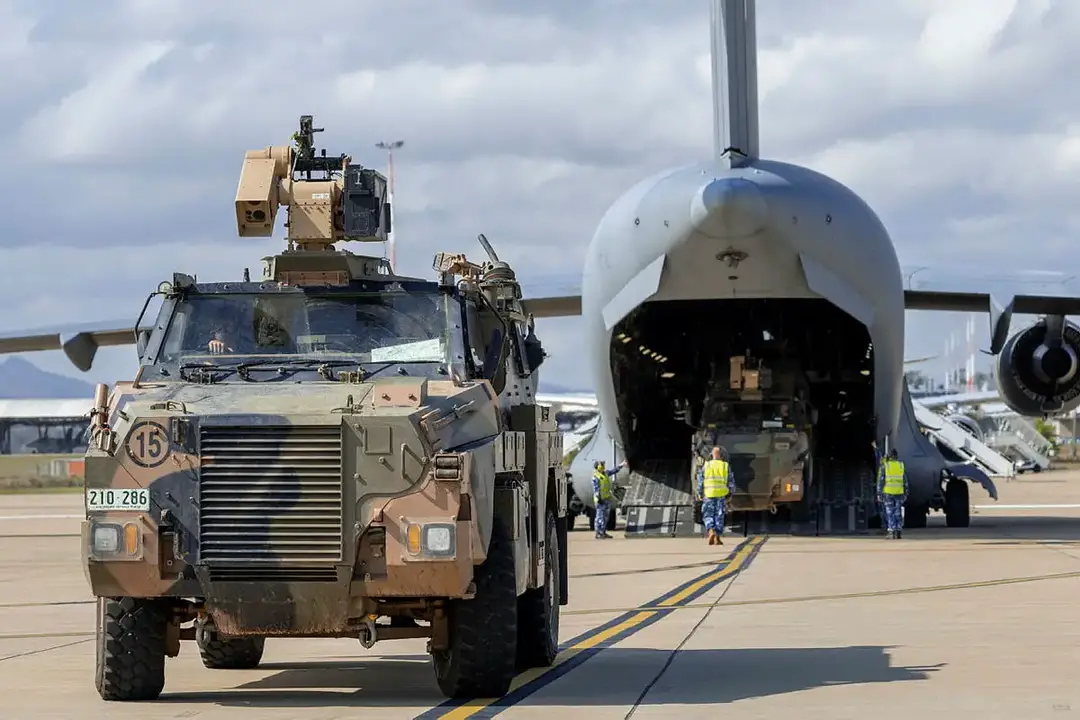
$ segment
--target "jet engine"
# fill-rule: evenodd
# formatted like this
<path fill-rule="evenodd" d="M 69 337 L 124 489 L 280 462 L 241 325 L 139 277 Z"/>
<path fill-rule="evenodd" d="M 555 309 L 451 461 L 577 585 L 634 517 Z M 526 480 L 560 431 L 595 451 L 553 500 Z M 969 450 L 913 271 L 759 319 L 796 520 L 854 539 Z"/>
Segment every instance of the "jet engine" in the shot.
<path fill-rule="evenodd" d="M 1010 337 L 998 355 L 996 378 L 999 394 L 1011 409 L 1019 414 L 1031 416 L 1068 411 L 1080 404 L 1080 329 L 1060 316 L 1047 316 L 1030 327 Z"/>

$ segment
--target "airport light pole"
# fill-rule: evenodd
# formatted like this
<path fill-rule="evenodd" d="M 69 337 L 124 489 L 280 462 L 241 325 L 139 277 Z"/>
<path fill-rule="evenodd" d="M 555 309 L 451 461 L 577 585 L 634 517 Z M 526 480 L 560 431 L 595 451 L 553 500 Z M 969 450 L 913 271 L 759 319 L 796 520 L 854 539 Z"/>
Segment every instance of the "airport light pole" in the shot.
<path fill-rule="evenodd" d="M 391 270 L 396 272 L 395 241 L 394 223 L 393 218 L 395 214 L 394 199 L 394 176 L 393 151 L 402 147 L 404 143 L 403 139 L 389 142 L 383 141 L 376 143 L 376 147 L 387 151 L 388 161 L 388 197 L 390 204 L 391 231 L 387 233 L 387 248 L 388 258 Z"/>

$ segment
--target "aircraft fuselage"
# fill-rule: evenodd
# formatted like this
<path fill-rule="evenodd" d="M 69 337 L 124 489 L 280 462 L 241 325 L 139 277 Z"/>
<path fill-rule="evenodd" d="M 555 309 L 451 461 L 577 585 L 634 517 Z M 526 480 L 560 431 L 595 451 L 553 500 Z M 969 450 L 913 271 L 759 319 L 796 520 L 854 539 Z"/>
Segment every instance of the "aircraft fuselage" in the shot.
<path fill-rule="evenodd" d="M 633 465 L 635 458 L 634 426 L 646 422 L 644 405 L 634 412 L 633 398 L 675 387 L 692 393 L 686 377 L 708 381 L 708 360 L 721 361 L 747 350 L 799 359 L 816 382 L 864 385 L 867 441 L 891 435 L 898 423 L 903 377 L 904 311 L 902 277 L 892 241 L 874 211 L 849 188 L 819 173 L 792 164 L 756 160 L 746 167 L 730 169 L 693 166 L 666 171 L 637 184 L 615 202 L 600 223 L 586 257 L 582 305 L 599 408 Z M 642 359 L 633 355 L 652 357 L 656 372 L 647 374 L 630 368 Z"/>

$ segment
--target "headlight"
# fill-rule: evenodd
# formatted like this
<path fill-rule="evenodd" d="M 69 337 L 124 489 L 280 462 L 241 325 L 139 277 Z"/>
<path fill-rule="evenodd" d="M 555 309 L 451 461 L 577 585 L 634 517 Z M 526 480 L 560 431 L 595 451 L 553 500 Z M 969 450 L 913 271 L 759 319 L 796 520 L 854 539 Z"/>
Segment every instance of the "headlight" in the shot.
<path fill-rule="evenodd" d="M 90 529 L 90 556 L 96 560 L 142 560 L 142 542 L 141 531 L 138 524 L 134 522 L 130 522 L 123 524 L 92 522 Z"/>
<path fill-rule="evenodd" d="M 100 525 L 93 528 L 92 539 L 92 546 L 95 553 L 100 554 L 110 554 L 114 553 L 119 549 L 120 543 L 120 530 L 119 526 L 111 525 Z"/>
<path fill-rule="evenodd" d="M 407 549 L 410 555 L 441 558 L 450 558 L 455 556 L 456 550 L 456 526 L 448 523 L 413 523 L 408 526 L 407 535 Z"/>

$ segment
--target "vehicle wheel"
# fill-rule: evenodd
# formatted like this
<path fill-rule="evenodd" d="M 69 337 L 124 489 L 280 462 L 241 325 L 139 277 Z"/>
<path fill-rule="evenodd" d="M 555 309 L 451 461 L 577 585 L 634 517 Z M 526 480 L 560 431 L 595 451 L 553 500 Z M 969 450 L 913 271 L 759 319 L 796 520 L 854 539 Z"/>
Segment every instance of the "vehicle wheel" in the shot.
<path fill-rule="evenodd" d="M 550 667 L 553 663 L 558 651 L 560 608 L 559 603 L 560 594 L 559 573 L 560 552 L 555 514 L 548 513 L 547 534 L 545 545 L 545 586 L 528 590 L 518 599 L 518 614 L 517 665 L 519 670 L 537 667 Z"/>
<path fill-rule="evenodd" d="M 96 634 L 96 662 L 95 685 L 102 699 L 110 701 L 135 701 L 152 700 L 158 697 L 163 689 L 165 680 L 166 634 L 168 619 L 165 606 L 157 599 L 118 598 L 99 598 Z"/>
<path fill-rule="evenodd" d="M 452 601 L 448 609 L 449 650 L 433 652 L 433 663 L 437 682 L 441 691 L 449 698 L 500 697 L 508 691 L 516 672 L 518 608 L 514 551 L 508 530 L 497 516 L 493 520 L 491 537 L 486 560 L 474 571 L 475 595 L 473 599 Z"/>
<path fill-rule="evenodd" d="M 966 481 L 954 478 L 948 481 L 945 488 L 944 509 L 947 527 L 968 527 L 970 523 L 969 488 Z"/>
<path fill-rule="evenodd" d="M 259 666 L 264 652 L 265 638 L 257 637 L 223 638 L 215 629 L 207 628 L 205 632 L 196 632 L 196 638 L 203 666 L 209 669 L 253 669 Z"/>
<path fill-rule="evenodd" d="M 929 503 L 924 503 L 915 505 L 911 504 L 905 506 L 904 511 L 904 522 L 903 526 L 905 529 L 912 528 L 923 528 L 927 527 L 929 507 Z"/>

